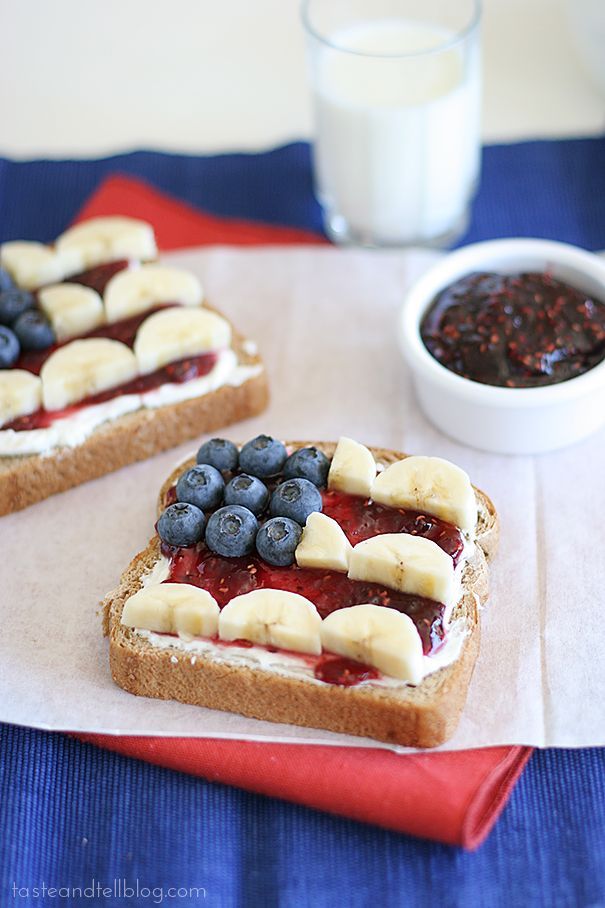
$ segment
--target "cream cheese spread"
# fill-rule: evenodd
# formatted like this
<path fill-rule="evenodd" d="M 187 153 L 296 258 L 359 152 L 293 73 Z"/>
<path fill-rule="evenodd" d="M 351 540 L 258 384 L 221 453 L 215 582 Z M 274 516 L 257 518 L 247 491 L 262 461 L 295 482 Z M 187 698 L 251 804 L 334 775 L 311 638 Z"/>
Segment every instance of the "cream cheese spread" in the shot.
<path fill-rule="evenodd" d="M 272 672 L 288 677 L 299 678 L 318 684 L 326 683 L 315 678 L 312 666 L 305 657 L 282 651 L 272 652 L 261 646 L 240 647 L 222 643 L 218 644 L 209 639 L 201 638 L 186 639 L 137 628 L 134 633 L 144 638 L 152 645 L 161 649 L 172 649 L 182 653 L 195 663 L 198 655 L 218 663 L 235 664 Z M 465 639 L 468 634 L 464 621 L 458 619 L 449 626 L 445 642 L 435 654 L 428 656 L 423 656 L 422 673 L 423 678 L 453 663 L 459 656 Z M 360 682 L 357 686 L 387 688 L 404 688 L 409 685 L 403 680 L 382 676 L 377 679 Z"/>

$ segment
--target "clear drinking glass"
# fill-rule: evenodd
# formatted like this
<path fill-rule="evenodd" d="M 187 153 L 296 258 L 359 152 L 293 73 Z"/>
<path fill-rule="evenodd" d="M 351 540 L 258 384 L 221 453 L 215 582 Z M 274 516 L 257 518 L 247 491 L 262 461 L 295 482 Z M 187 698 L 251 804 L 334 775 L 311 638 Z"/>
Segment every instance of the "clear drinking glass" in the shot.
<path fill-rule="evenodd" d="M 323 208 L 326 231 L 334 241 L 372 246 L 447 245 L 463 233 L 468 223 L 470 204 L 478 183 L 480 164 L 480 0 L 303 0 L 302 15 L 306 32 L 315 117 L 314 165 L 316 194 Z"/>

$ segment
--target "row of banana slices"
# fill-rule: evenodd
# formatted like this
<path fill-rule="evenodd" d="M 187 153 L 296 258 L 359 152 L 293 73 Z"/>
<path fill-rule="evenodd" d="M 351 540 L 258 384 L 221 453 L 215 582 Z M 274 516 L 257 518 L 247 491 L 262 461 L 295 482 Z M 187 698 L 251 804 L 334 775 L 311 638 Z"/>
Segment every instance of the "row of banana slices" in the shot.
<path fill-rule="evenodd" d="M 417 684 L 423 676 L 422 644 L 417 630 L 410 617 L 384 605 L 364 604 L 338 609 L 322 621 L 313 603 L 298 594 L 265 588 L 233 598 L 221 611 L 210 593 L 187 584 L 161 583 L 144 587 L 126 601 L 121 620 L 125 626 L 154 632 L 177 634 L 186 638 L 219 636 L 224 641 L 239 639 L 317 656 L 324 649 L 371 665 L 390 677 Z M 423 596 L 452 606 L 459 590 L 452 558 L 431 540 L 403 533 L 381 534 L 352 546 L 337 521 L 317 511 L 309 516 L 294 557 L 299 567 L 345 571 L 351 580 L 366 581 L 408 594 Z M 448 461 L 436 457 L 414 456 L 403 459 L 379 472 L 370 449 L 349 438 L 341 437 L 334 452 L 327 487 L 363 496 L 393 507 L 413 508 L 447 519 L 471 535 L 478 517 L 475 493 L 466 472 Z"/>
<path fill-rule="evenodd" d="M 203 301 L 203 289 L 197 277 L 189 271 L 153 263 L 141 264 L 134 262 L 130 267 L 119 272 L 108 281 L 103 296 L 93 289 L 77 283 L 66 282 L 48 285 L 38 291 L 38 303 L 52 324 L 57 340 L 61 342 L 85 334 L 105 325 L 138 315 L 161 303 L 171 303 L 186 307 L 199 307 Z"/>
<path fill-rule="evenodd" d="M 451 603 L 456 588 L 454 568 L 451 557 L 434 542 L 421 537 L 403 533 L 380 534 L 351 546 L 339 524 L 329 517 L 318 512 L 310 515 L 295 553 L 296 562 L 299 567 L 340 571 L 346 572 L 350 580 L 368 581 L 403 593 L 425 597 L 441 603 Z"/>
<path fill-rule="evenodd" d="M 153 227 L 145 222 L 129 218 L 109 217 L 89 220 L 63 233 L 53 246 L 31 241 L 6 242 L 0 248 L 0 266 L 7 270 L 19 288 L 30 290 L 40 288 L 38 294 L 39 305 L 50 320 L 58 340 L 63 341 L 89 332 L 105 324 L 140 314 L 158 303 L 171 302 L 186 306 L 200 306 L 203 300 L 203 290 L 197 277 L 190 272 L 147 262 L 157 256 Z M 112 277 L 106 285 L 103 299 L 94 289 L 69 281 L 69 277 L 94 266 L 125 259 L 130 265 Z"/>
<path fill-rule="evenodd" d="M 43 288 L 38 295 L 39 304 L 49 318 L 59 339 L 88 332 L 104 324 L 139 314 L 166 300 L 178 305 L 150 315 L 139 327 L 133 350 L 119 341 L 101 337 L 87 338 L 66 343 L 51 354 L 44 364 L 39 377 L 23 370 L 16 369 L 0 371 L 0 425 L 33 412 L 42 407 L 49 411 L 61 410 L 90 396 L 110 389 L 183 358 L 230 347 L 232 330 L 226 320 L 202 306 L 202 289 L 196 275 L 177 269 L 150 264 L 118 273 L 108 284 L 103 301 L 95 290 L 76 284 L 65 283 Z"/>
<path fill-rule="evenodd" d="M 0 371 L 0 426 L 15 419 L 35 412 L 41 407 L 48 411 L 60 411 L 93 395 L 115 388 L 140 376 L 148 374 L 178 360 L 228 348 L 231 343 L 231 326 L 225 319 L 210 310 L 201 307 L 195 309 L 169 308 L 150 315 L 138 328 L 133 349 L 120 341 L 99 337 L 71 341 L 55 350 L 43 364 L 39 377 L 25 370 L 15 369 Z"/>
<path fill-rule="evenodd" d="M 86 398 L 126 383 L 186 357 L 227 349 L 231 344 L 231 326 L 224 318 L 205 308 L 192 309 L 170 308 L 150 315 L 138 329 L 133 349 L 118 341 L 103 336 L 72 341 L 54 351 L 45 362 L 38 376 L 21 369 L 0 370 L 0 427 L 20 416 L 26 416 L 42 407 L 49 411 L 62 410 Z"/>
<path fill-rule="evenodd" d="M 3 243 L 0 249 L 0 265 L 9 272 L 19 287 L 30 290 L 63 281 L 73 275 L 102 264 L 123 259 L 149 261 L 157 258 L 157 247 L 152 226 L 144 221 L 126 217 L 104 217 L 90 219 L 65 231 L 53 245 L 21 240 Z"/>
<path fill-rule="evenodd" d="M 477 518 L 477 504 L 473 488 L 466 472 L 447 460 L 435 457 L 411 456 L 396 462 L 380 472 L 371 451 L 363 445 L 347 437 L 342 437 L 337 444 L 331 464 L 329 476 L 329 488 L 369 498 L 381 504 L 429 513 L 446 521 L 471 534 L 475 529 Z"/>
<path fill-rule="evenodd" d="M 336 610 L 322 621 L 313 603 L 299 594 L 273 589 L 260 589 L 235 597 L 220 610 L 215 600 L 206 590 L 180 583 L 163 583 L 143 588 L 128 599 L 124 607 L 121 621 L 124 626 L 149 629 L 154 632 L 177 634 L 184 639 L 217 637 L 226 642 L 243 639 L 254 643 L 306 654 L 319 655 L 324 649 L 375 667 L 387 676 L 415 684 L 423 678 L 423 656 L 420 638 L 412 620 L 406 615 L 391 609 L 369 604 L 364 604 Z"/>

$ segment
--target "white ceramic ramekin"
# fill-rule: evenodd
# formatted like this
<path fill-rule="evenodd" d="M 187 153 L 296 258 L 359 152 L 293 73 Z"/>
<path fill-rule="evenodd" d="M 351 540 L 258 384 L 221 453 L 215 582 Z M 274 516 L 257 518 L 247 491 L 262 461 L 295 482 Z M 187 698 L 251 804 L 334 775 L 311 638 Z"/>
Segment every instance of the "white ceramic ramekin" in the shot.
<path fill-rule="evenodd" d="M 464 275 L 477 271 L 507 273 L 535 271 L 547 271 L 556 278 L 605 302 L 605 263 L 593 254 L 567 244 L 544 240 L 519 238 L 489 241 L 464 247 L 446 256 L 433 266 L 413 285 L 406 297 L 400 316 L 400 340 L 403 352 L 411 370 L 418 399 L 427 417 L 446 434 L 470 446 L 498 453 L 521 454 L 547 452 L 581 440 L 605 424 L 605 360 L 581 376 L 556 384 L 538 388 L 511 389 L 478 383 L 460 376 L 442 366 L 429 352 L 421 339 L 420 326 L 424 314 L 438 293 Z"/>

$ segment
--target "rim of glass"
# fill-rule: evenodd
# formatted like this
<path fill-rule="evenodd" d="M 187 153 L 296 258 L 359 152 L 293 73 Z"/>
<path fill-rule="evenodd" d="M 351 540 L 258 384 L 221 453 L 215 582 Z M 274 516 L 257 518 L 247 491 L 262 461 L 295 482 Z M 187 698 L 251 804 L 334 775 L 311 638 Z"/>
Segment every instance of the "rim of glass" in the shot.
<path fill-rule="evenodd" d="M 426 56 L 448 50 L 461 43 L 472 34 L 480 23 L 482 10 L 482 0 L 471 0 L 472 6 L 472 12 L 468 23 L 444 42 L 425 50 L 417 51 L 383 54 L 354 50 L 338 44 L 317 30 L 311 23 L 310 10 L 311 4 L 317 0 L 301 0 L 301 19 L 304 27 L 309 35 L 313 37 L 326 47 L 339 52 L 374 59 L 402 59 Z"/>

